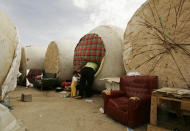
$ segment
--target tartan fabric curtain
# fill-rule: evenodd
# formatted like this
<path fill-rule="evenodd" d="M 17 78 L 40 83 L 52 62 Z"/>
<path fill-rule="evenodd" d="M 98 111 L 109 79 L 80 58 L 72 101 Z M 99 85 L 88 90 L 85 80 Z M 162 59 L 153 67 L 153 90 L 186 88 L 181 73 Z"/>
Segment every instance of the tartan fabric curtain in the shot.
<path fill-rule="evenodd" d="M 81 68 L 87 63 L 85 62 L 94 62 L 98 64 L 98 66 L 101 62 L 103 57 L 104 57 L 105 53 L 105 48 L 102 39 L 98 35 L 93 33 L 94 34 L 88 34 L 82 37 L 76 47 L 74 53 L 74 57 L 73 61 L 74 69 L 75 70 L 80 72 Z"/>

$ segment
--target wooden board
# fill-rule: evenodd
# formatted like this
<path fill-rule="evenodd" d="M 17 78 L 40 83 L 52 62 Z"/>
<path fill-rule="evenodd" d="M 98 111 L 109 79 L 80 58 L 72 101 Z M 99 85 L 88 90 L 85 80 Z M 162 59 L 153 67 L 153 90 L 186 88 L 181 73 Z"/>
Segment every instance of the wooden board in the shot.
<path fill-rule="evenodd" d="M 185 103 L 181 103 L 181 109 L 184 110 L 189 111 L 190 109 L 190 104 Z"/>
<path fill-rule="evenodd" d="M 147 127 L 147 131 L 170 131 L 170 130 L 163 128 L 159 127 L 149 124 Z"/>
<path fill-rule="evenodd" d="M 154 125 L 157 125 L 157 107 L 158 101 L 156 96 L 152 96 L 151 99 L 151 112 L 150 119 L 150 123 Z"/>

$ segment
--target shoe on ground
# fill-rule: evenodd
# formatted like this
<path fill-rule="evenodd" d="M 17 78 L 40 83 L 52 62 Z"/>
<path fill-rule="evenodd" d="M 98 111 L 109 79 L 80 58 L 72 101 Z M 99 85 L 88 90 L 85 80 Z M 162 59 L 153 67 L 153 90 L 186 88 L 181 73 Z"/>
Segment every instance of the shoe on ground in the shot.
<path fill-rule="evenodd" d="M 73 98 L 78 99 L 82 99 L 82 96 L 76 96 Z"/>

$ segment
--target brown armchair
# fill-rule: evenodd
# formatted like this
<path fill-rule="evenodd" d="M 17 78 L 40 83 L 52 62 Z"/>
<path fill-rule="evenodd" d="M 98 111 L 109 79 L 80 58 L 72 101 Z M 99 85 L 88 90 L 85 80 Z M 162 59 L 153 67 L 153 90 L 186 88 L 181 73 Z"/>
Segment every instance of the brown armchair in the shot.
<path fill-rule="evenodd" d="M 157 76 L 124 76 L 120 77 L 120 90 L 116 91 L 117 90 L 112 90 L 110 95 L 105 95 L 107 94 L 103 93 L 102 94 L 104 101 L 104 112 L 120 122 L 132 127 L 139 125 L 149 120 L 150 109 L 151 95 L 152 91 L 157 88 L 157 83 L 158 79 Z M 136 97 L 140 99 L 130 99 L 132 97 Z"/>

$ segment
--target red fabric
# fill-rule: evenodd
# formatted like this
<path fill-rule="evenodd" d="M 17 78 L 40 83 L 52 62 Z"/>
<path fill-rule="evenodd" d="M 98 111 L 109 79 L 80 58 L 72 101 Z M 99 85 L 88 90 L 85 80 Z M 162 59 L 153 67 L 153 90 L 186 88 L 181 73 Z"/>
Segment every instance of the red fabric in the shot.
<path fill-rule="evenodd" d="M 27 78 L 30 83 L 34 83 L 36 76 L 41 75 L 42 74 L 42 70 L 40 69 L 30 69 L 29 74 L 28 72 Z"/>
<path fill-rule="evenodd" d="M 88 34 L 84 36 L 80 39 L 80 40 L 75 49 L 74 53 L 74 57 L 73 61 L 74 69 L 75 70 L 79 72 L 80 72 L 81 68 L 89 61 L 94 62 L 98 64 L 100 64 L 105 54 L 105 50 L 103 42 L 101 38 L 96 34 Z"/>
<path fill-rule="evenodd" d="M 103 93 L 102 94 L 104 101 L 104 112 L 109 115 L 113 117 L 115 119 L 129 126 L 133 127 L 141 124 L 149 120 L 150 108 L 151 94 L 153 90 L 157 88 L 157 83 L 158 79 L 157 76 L 124 76 L 120 78 L 120 90 L 118 91 L 112 91 L 110 96 Z M 141 99 L 139 100 L 130 100 L 128 99 L 132 96 L 138 97 Z"/>
<path fill-rule="evenodd" d="M 71 82 L 62 82 L 61 85 L 61 86 L 65 87 L 63 86 L 70 86 L 71 84 Z"/>
<path fill-rule="evenodd" d="M 41 75 L 37 75 L 36 78 L 36 80 L 41 80 L 41 78 L 42 80 Z"/>

